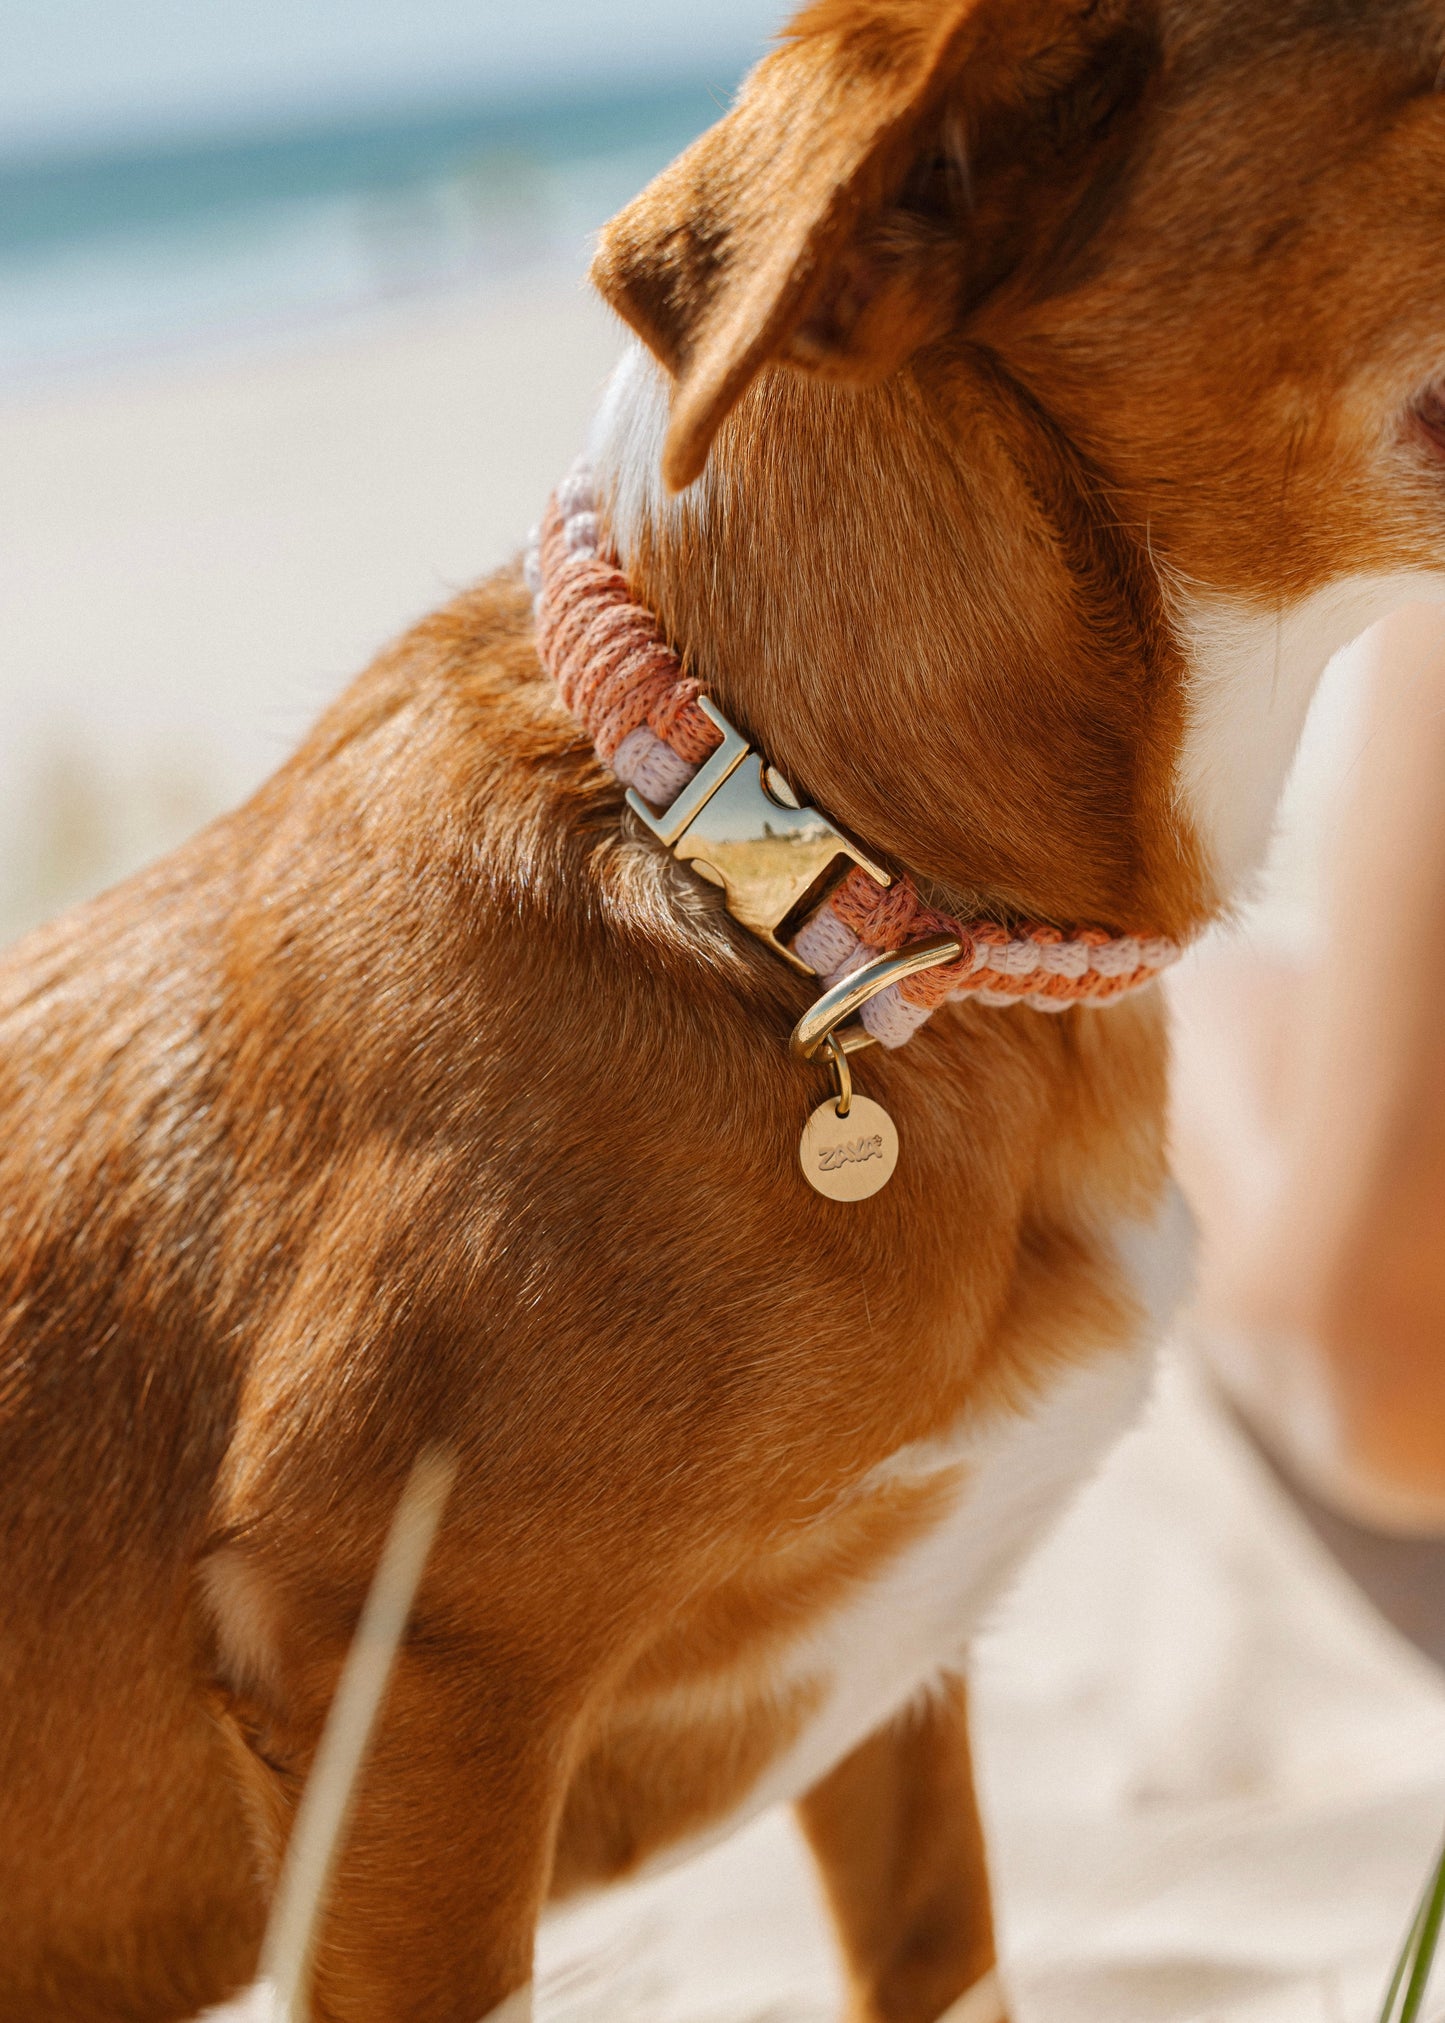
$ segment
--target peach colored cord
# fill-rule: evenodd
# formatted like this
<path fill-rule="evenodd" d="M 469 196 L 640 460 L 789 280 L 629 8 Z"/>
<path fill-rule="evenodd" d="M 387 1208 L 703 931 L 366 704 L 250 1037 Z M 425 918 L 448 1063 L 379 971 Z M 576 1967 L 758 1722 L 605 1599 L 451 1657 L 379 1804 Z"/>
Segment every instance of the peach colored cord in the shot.
<path fill-rule="evenodd" d="M 668 805 L 721 739 L 697 704 L 699 689 L 645 607 L 636 603 L 616 561 L 603 554 L 591 471 L 579 464 L 558 489 L 527 555 L 526 574 L 534 594 L 539 654 L 566 707 L 581 721 L 605 765 L 659 811 Z M 1026 923 L 1011 929 L 986 920 L 960 921 L 928 907 L 906 872 L 885 889 L 855 867 L 794 936 L 793 949 L 829 985 L 874 956 L 941 932 L 959 939 L 963 952 L 953 963 L 906 979 L 873 999 L 862 1012 L 867 1028 L 885 1045 L 900 1046 L 944 1000 L 967 997 L 995 1006 L 1022 1004 L 1053 1013 L 1081 1004 L 1104 1004 L 1150 984 L 1181 955 L 1177 944 L 1159 937 L 1114 936 L 1093 927 L 1066 933 L 1052 926 Z"/>

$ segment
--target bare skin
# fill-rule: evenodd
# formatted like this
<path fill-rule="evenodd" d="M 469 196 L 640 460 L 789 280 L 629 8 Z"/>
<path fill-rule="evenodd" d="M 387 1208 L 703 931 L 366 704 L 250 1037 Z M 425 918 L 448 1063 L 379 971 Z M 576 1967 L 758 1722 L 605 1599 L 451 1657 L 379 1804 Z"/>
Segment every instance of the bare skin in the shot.
<path fill-rule="evenodd" d="M 1181 980 L 1175 1130 L 1177 1162 L 1203 1228 L 1196 1336 L 1245 1411 L 1287 1465 L 1328 1501 L 1368 1524 L 1400 1532 L 1445 1532 L 1445 1253 L 1440 1240 L 1445 1197 L 1445 1040 L 1439 1020 L 1445 965 L 1445 611 L 1421 604 L 1381 625 L 1373 641 L 1368 725 L 1329 838 L 1324 958 L 1307 969 L 1240 945 Z"/>

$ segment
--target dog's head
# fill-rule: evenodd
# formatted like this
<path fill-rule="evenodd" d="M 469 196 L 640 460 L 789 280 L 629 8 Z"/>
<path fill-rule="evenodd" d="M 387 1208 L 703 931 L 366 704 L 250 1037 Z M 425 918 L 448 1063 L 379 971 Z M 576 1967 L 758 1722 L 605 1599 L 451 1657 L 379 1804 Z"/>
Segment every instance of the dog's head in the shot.
<path fill-rule="evenodd" d="M 1254 614 L 1275 614 L 1309 634 L 1311 665 L 1445 558 L 1445 0 L 818 0 L 749 79 L 735 108 L 611 224 L 594 278 L 672 377 L 662 474 L 675 492 L 697 477 L 726 418 L 779 372 L 866 389 L 911 376 L 945 439 L 983 362 L 1024 399 L 1085 475 L 1094 506 L 1140 544 L 1224 683 Z M 1273 749 L 1243 831 L 1226 837 L 1237 762 L 1212 736 L 1177 760 L 1185 786 L 1194 767 L 1217 891 L 1258 854 L 1280 765 Z M 1303 702 L 1285 725 L 1254 740 L 1291 748 Z M 1340 586 L 1375 586 L 1351 602 Z"/>
<path fill-rule="evenodd" d="M 1276 596 L 1351 564 L 1432 565 L 1445 535 L 1445 7 L 1432 0 L 820 0 L 751 76 L 736 107 L 610 225 L 593 271 L 598 285 L 674 376 L 664 475 L 678 489 L 699 475 L 719 424 L 764 367 L 776 363 L 858 385 L 881 379 L 926 347 L 964 342 L 992 350 L 1081 441 L 1183 572 L 1203 582 Z"/>

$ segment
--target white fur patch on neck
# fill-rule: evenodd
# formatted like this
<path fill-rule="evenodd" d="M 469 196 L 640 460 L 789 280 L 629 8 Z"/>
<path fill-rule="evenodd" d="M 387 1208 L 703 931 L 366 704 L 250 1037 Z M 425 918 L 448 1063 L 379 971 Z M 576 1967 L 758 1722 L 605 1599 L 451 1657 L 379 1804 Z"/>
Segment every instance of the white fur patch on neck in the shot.
<path fill-rule="evenodd" d="M 1277 608 L 1234 597 L 1185 592 L 1176 599 L 1176 616 L 1189 667 L 1187 725 L 1176 775 L 1179 809 L 1192 825 L 1212 867 L 1221 899 L 1234 897 L 1264 862 L 1277 807 L 1318 681 L 1330 659 L 1366 629 L 1402 605 L 1417 601 L 1445 601 L 1445 574 L 1419 573 L 1347 577 L 1289 606 Z"/>
<path fill-rule="evenodd" d="M 597 475 L 600 495 L 609 501 L 609 529 L 623 567 L 629 562 L 637 535 L 646 527 L 656 525 L 675 509 L 678 501 L 666 490 L 661 477 L 661 462 L 671 406 L 667 374 L 640 342 L 634 341 L 625 351 L 609 381 L 589 435 L 587 458 Z M 700 491 L 707 481 L 705 476 L 691 491 Z"/>

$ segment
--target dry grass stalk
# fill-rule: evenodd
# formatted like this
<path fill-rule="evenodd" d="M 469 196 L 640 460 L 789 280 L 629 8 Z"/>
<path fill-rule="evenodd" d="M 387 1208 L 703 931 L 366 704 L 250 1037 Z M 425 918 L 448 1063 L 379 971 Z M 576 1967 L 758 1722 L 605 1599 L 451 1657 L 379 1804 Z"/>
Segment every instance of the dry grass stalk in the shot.
<path fill-rule="evenodd" d="M 454 1457 L 431 1449 L 418 1458 L 399 1501 L 353 1642 L 349 1650 L 289 1841 L 262 1952 L 261 1972 L 274 1989 L 277 2023 L 306 2023 L 306 1993 L 313 1943 L 333 1866 L 346 1828 L 365 1756 L 456 1470 Z"/>

